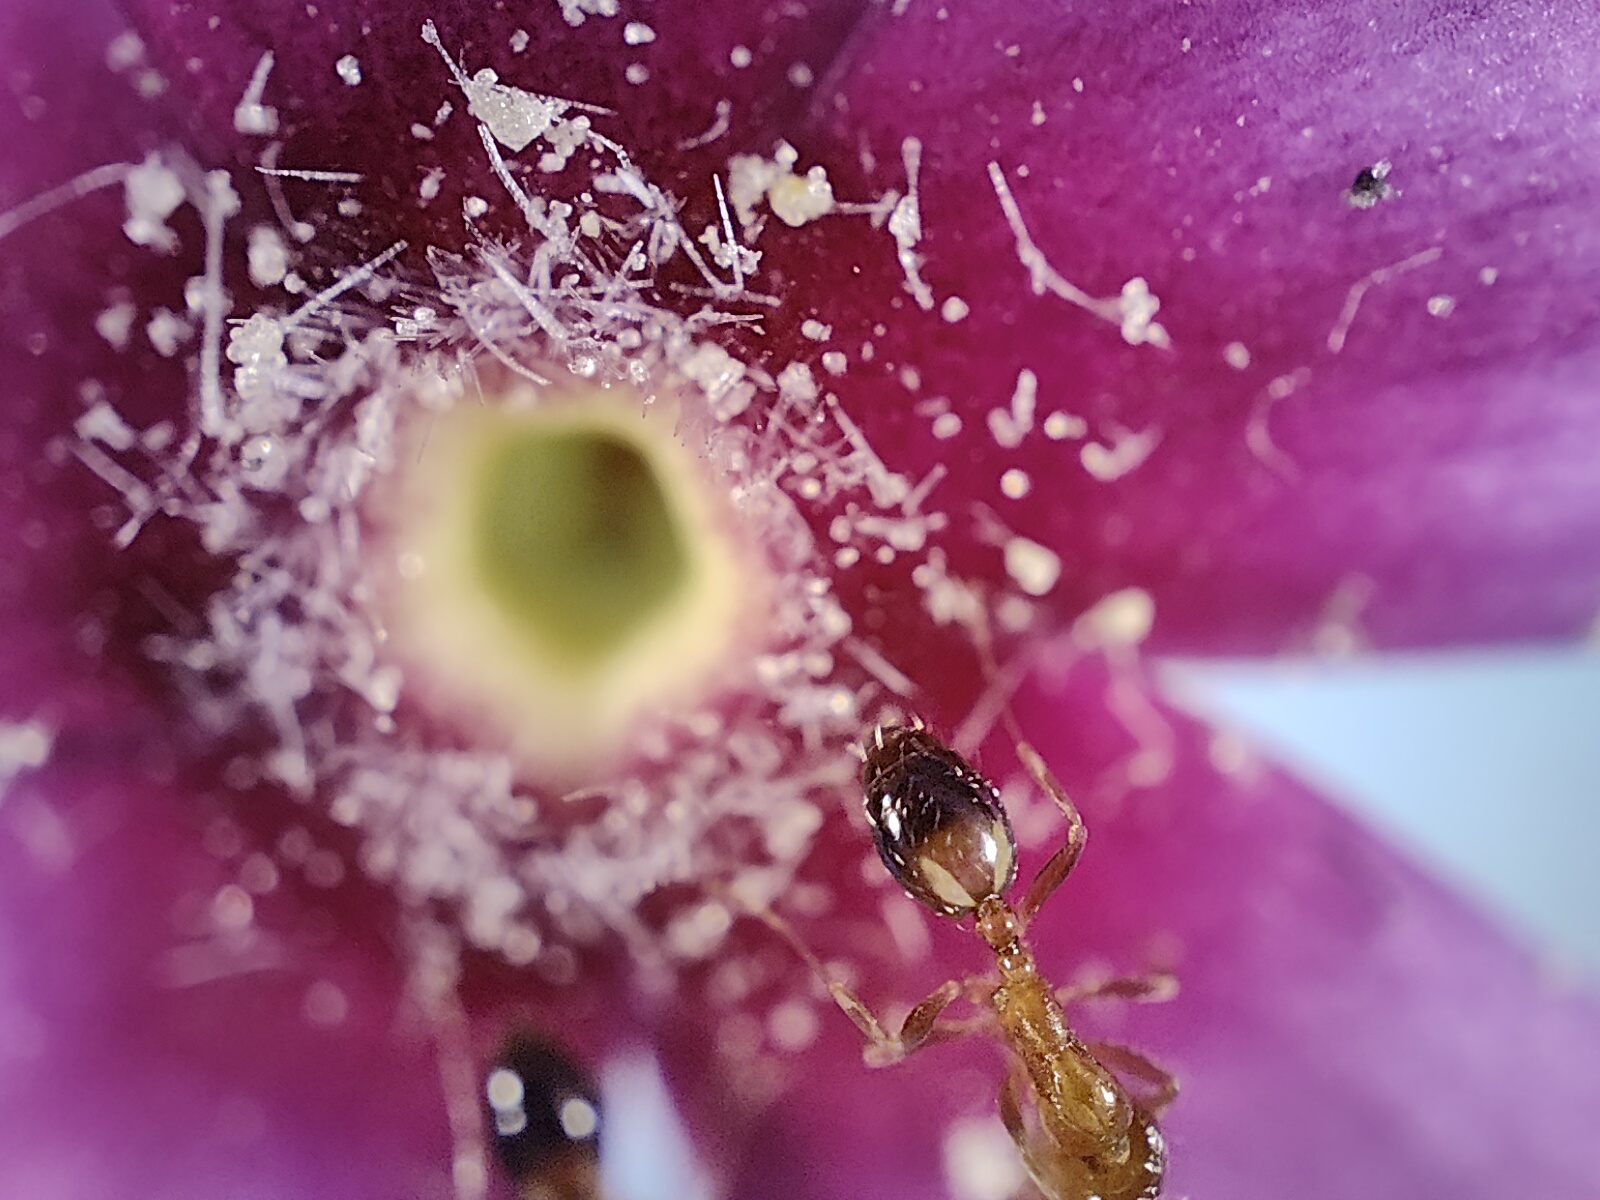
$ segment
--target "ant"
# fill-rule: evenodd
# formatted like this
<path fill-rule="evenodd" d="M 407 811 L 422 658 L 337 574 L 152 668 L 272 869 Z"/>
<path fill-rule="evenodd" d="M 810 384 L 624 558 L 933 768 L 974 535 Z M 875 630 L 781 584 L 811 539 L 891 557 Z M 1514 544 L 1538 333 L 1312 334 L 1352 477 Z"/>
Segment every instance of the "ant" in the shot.
<path fill-rule="evenodd" d="M 999 1096 L 1000 1116 L 1045 1200 L 1148 1200 L 1159 1195 L 1167 1150 L 1153 1119 L 1178 1094 L 1175 1080 L 1157 1065 L 1127 1047 L 1085 1043 L 1068 1026 L 1059 995 L 1041 975 L 1023 933 L 1028 923 L 1071 872 L 1088 840 L 1085 822 L 1035 750 L 1018 737 L 1016 749 L 1025 767 L 1067 817 L 1065 842 L 1039 871 L 1015 908 L 1004 898 L 1017 877 L 1015 837 L 995 785 L 919 722 L 878 727 L 863 751 L 862 781 L 867 816 L 877 851 L 889 873 L 913 899 L 938 915 L 958 920 L 973 916 L 973 928 L 995 955 L 999 981 L 985 980 L 989 1013 L 979 1027 L 939 1021 L 946 1008 L 968 989 L 968 980 L 949 980 L 910 1010 L 895 1036 L 847 986 L 835 979 L 783 919 L 768 910 L 755 914 L 798 950 L 869 1042 L 864 1054 L 870 1066 L 899 1062 L 922 1046 L 981 1028 L 993 1029 L 1011 1050 L 1012 1064 Z M 1136 999 L 1167 998 L 1174 984 L 1170 977 L 1111 981 L 1071 995 L 1114 994 Z M 1102 1059 L 1150 1086 L 1154 1094 L 1135 1100 Z"/>

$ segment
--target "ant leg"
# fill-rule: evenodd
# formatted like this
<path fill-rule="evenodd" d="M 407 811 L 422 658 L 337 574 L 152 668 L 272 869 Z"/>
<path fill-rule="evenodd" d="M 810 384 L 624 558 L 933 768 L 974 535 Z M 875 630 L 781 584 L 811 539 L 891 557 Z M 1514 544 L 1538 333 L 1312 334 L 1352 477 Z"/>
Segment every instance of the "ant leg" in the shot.
<path fill-rule="evenodd" d="M 1019 1098 L 1019 1075 L 1014 1071 L 1008 1071 L 1002 1085 L 998 1103 L 1000 1118 L 1020 1155 L 1027 1177 L 1013 1196 L 1013 1200 L 1046 1200 L 1050 1196 L 1065 1195 L 1061 1191 L 1048 1189 L 1044 1181 L 1050 1173 L 1042 1170 L 1054 1156 L 1043 1130 L 1036 1126 L 1030 1126 Z"/>
<path fill-rule="evenodd" d="M 1064 843 L 1037 873 L 1016 909 L 1019 918 L 1025 926 L 1071 872 L 1082 852 L 1087 840 L 1087 830 L 1081 816 L 1064 789 L 1032 746 L 1019 736 L 1016 741 L 1016 750 L 1023 764 L 1037 783 L 1051 798 L 1066 818 L 1068 825 Z"/>
<path fill-rule="evenodd" d="M 482 1101 L 482 1079 L 472 1051 L 467 1017 L 457 990 L 460 973 L 460 950 L 453 936 L 429 919 L 417 919 L 406 922 L 412 965 L 407 986 L 421 1006 L 430 1025 L 440 1086 L 444 1095 L 446 1120 L 452 1147 L 451 1162 L 454 1200 L 484 1200 L 489 1188 L 489 1136 Z"/>
<path fill-rule="evenodd" d="M 1008 1072 L 1002 1084 L 998 1103 L 1001 1121 L 1026 1161 L 1029 1155 L 1032 1134 L 1027 1125 L 1017 1095 L 1017 1080 L 1014 1072 Z"/>
<path fill-rule="evenodd" d="M 1066 985 L 1056 990 L 1056 997 L 1066 1005 L 1087 999 L 1110 997 L 1137 1003 L 1164 1003 L 1175 998 L 1179 991 L 1178 979 L 1173 975 L 1165 972 L 1153 972 L 1145 975 L 1120 977 Z"/>
<path fill-rule="evenodd" d="M 939 1022 L 944 1010 L 967 989 L 964 980 L 949 980 L 914 1006 L 904 1019 L 897 1034 L 890 1034 L 882 1020 L 845 984 L 833 976 L 827 967 L 803 941 L 786 920 L 767 907 L 747 907 L 747 911 L 783 938 L 823 984 L 836 1004 L 855 1024 L 868 1042 L 862 1054 L 867 1065 L 875 1067 L 897 1063 L 925 1045 L 960 1037 L 981 1027 L 977 1022 Z"/>
<path fill-rule="evenodd" d="M 1066 818 L 1068 826 L 1064 843 L 1037 873 L 1015 911 L 1024 927 L 1073 869 L 1087 841 L 1087 830 L 1081 816 L 1063 787 L 1025 736 L 1010 703 L 1010 695 L 1020 681 L 1021 674 L 1002 672 L 995 654 L 993 635 L 986 618 L 980 615 L 972 628 L 980 664 L 995 697 L 1000 719 L 1013 741 L 1019 758 L 1034 780 L 1051 798 Z"/>
<path fill-rule="evenodd" d="M 1119 1043 L 1089 1042 L 1088 1047 L 1102 1065 L 1153 1088 L 1149 1095 L 1139 1097 L 1138 1105 L 1151 1115 L 1158 1115 L 1178 1096 L 1179 1088 L 1176 1077 L 1140 1052 Z"/>

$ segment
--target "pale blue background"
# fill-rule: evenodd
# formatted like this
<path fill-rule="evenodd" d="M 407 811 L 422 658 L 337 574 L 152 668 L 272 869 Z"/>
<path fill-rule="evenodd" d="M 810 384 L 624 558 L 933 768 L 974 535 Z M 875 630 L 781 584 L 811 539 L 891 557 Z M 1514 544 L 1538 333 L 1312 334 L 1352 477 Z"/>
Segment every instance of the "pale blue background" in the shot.
<path fill-rule="evenodd" d="M 1476 897 L 1512 931 L 1564 964 L 1600 981 L 1600 654 L 1564 652 L 1399 658 L 1388 656 L 1339 664 L 1296 665 L 1175 662 L 1161 664 L 1162 675 L 1191 710 L 1205 707 L 1327 792 L 1445 878 Z"/>

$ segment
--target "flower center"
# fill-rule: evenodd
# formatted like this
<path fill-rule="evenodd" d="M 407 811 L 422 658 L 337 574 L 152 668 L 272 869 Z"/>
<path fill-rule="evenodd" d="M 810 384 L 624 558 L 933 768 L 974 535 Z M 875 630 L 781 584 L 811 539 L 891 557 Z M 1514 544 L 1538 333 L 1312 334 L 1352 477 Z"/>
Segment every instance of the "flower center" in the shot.
<path fill-rule="evenodd" d="M 773 589 L 771 569 L 730 504 L 728 487 L 702 455 L 682 442 L 679 407 L 668 394 L 646 406 L 640 393 L 626 387 L 533 389 L 517 383 L 495 405 L 466 402 L 406 424 L 387 483 L 371 498 L 368 514 L 386 530 L 394 551 L 379 600 L 391 649 L 407 680 L 408 694 L 479 742 L 509 749 L 546 782 L 584 782 L 598 767 L 614 770 L 644 721 L 681 721 L 710 704 L 765 640 Z"/>
<path fill-rule="evenodd" d="M 610 430 L 577 427 L 521 431 L 496 450 L 483 466 L 476 524 L 477 564 L 485 585 L 510 618 L 541 646 L 553 663 L 579 672 L 616 653 L 681 591 L 691 568 L 679 524 L 655 471 L 637 446 Z"/>

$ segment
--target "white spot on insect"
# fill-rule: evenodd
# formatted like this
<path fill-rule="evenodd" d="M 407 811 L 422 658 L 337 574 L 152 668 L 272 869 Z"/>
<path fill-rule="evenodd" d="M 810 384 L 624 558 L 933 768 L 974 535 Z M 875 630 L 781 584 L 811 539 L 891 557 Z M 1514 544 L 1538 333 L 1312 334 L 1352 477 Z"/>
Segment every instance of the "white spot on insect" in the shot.
<path fill-rule="evenodd" d="M 1040 101 L 1034 100 L 1030 120 L 1033 126 L 1041 126 L 1047 121 L 1047 115 Z"/>
<path fill-rule="evenodd" d="M 354 54 L 345 54 L 336 61 L 335 70 L 339 78 L 348 86 L 354 87 L 361 84 L 363 78 L 360 62 Z"/>
<path fill-rule="evenodd" d="M 808 318 L 801 323 L 800 331 L 802 336 L 812 341 L 825 342 L 832 335 L 832 327 L 812 318 Z"/>
<path fill-rule="evenodd" d="M 1456 298 L 1446 295 L 1436 295 L 1429 298 L 1426 304 L 1426 308 L 1430 315 L 1440 318 L 1449 316 L 1454 310 L 1456 306 Z"/>
<path fill-rule="evenodd" d="M 648 82 L 650 75 L 649 70 L 643 63 L 629 63 L 624 71 L 624 78 L 629 84 L 638 86 Z"/>
<path fill-rule="evenodd" d="M 811 67 L 803 62 L 794 62 L 788 69 L 786 76 L 792 86 L 803 89 L 811 87 L 814 81 L 814 74 Z"/>
<path fill-rule="evenodd" d="M 931 428 L 934 437 L 943 440 L 949 440 L 958 436 L 964 426 L 961 417 L 953 412 L 944 412 L 936 417 L 933 422 Z"/>
<path fill-rule="evenodd" d="M 642 22 L 634 21 L 626 24 L 623 31 L 623 39 L 625 44 L 629 46 L 636 46 L 648 44 L 656 40 L 656 33 L 651 26 Z"/>
<path fill-rule="evenodd" d="M 581 1097 L 569 1097 L 559 1107 L 558 1118 L 564 1134 L 570 1139 L 579 1141 L 592 1137 L 599 1128 L 599 1116 L 593 1105 Z"/>
<path fill-rule="evenodd" d="M 1046 546 L 1025 537 L 1013 536 L 1004 542 L 1003 553 L 1006 572 L 1022 591 L 1031 596 L 1039 597 L 1048 594 L 1059 580 L 1062 565 L 1059 556 Z"/>
<path fill-rule="evenodd" d="M 527 30 L 519 28 L 511 34 L 508 43 L 513 54 L 519 55 L 525 52 L 530 42 L 530 36 Z"/>
<path fill-rule="evenodd" d="M 952 295 L 943 302 L 940 310 L 942 318 L 949 323 L 958 323 L 966 318 L 970 312 L 970 308 L 966 301 L 959 296 Z"/>
<path fill-rule="evenodd" d="M 753 61 L 752 52 L 745 46 L 741 44 L 731 48 L 729 58 L 731 65 L 736 69 L 744 69 L 749 67 Z"/>
<path fill-rule="evenodd" d="M 1235 370 L 1243 371 L 1249 367 L 1252 360 L 1251 352 L 1243 343 L 1236 341 L 1231 341 L 1223 349 L 1223 360 Z"/>
<path fill-rule="evenodd" d="M 821 364 L 828 373 L 836 377 L 843 375 L 847 369 L 848 363 L 847 355 L 840 351 L 827 351 L 821 357 Z"/>
<path fill-rule="evenodd" d="M 1478 273 L 1478 281 L 1484 286 L 1491 286 L 1497 281 L 1499 273 L 1498 269 L 1492 266 L 1484 266 Z"/>

